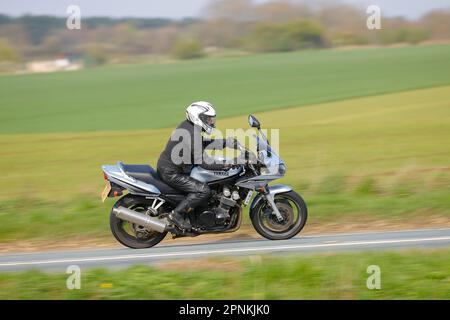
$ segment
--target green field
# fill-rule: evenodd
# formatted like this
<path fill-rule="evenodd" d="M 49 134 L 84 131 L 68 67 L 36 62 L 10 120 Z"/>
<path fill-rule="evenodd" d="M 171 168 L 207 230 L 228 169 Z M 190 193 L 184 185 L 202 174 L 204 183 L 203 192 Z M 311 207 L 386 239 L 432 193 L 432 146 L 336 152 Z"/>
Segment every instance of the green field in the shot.
<path fill-rule="evenodd" d="M 325 221 L 338 221 L 344 217 L 355 220 L 366 218 L 390 221 L 415 219 L 426 225 L 434 214 L 449 220 L 450 197 L 449 149 L 444 147 L 450 136 L 450 87 L 440 87 L 283 110 L 278 112 L 257 113 L 264 125 L 281 130 L 281 154 L 288 165 L 288 173 L 280 182 L 292 185 L 306 198 L 310 212 L 309 224 L 319 224 Z M 17 241 L 28 238 L 53 238 L 102 237 L 109 236 L 108 215 L 114 199 L 102 204 L 98 196 L 104 184 L 100 165 L 121 160 L 130 163 L 155 163 L 170 129 L 144 131 L 62 134 L 4 135 L 0 165 L 3 174 L 0 178 L 2 185 L 8 186 L 0 201 L 0 239 L 4 241 Z M 238 127 L 245 123 L 245 116 L 219 121 L 220 127 Z M 425 212 L 428 219 L 422 219 Z"/>
<path fill-rule="evenodd" d="M 279 183 L 291 184 L 305 197 L 310 209 L 310 225 L 345 218 L 355 220 L 367 218 L 392 222 L 399 220 L 414 220 L 426 224 L 432 217 L 439 217 L 448 223 L 450 212 L 450 148 L 450 45 L 350 51 L 320 51 L 205 60 L 168 64 L 102 68 L 70 73 L 0 77 L 0 182 L 4 189 L 0 196 L 0 241 L 17 242 L 26 239 L 110 237 L 108 229 L 108 215 L 113 199 L 102 205 L 98 196 L 104 183 L 100 166 L 121 160 L 127 163 L 155 163 L 171 131 L 170 126 L 184 119 L 184 106 L 195 99 L 207 99 L 217 103 L 220 116 L 218 123 L 220 128 L 247 128 L 246 113 L 254 110 L 265 128 L 280 128 L 281 154 L 288 166 L 287 176 Z"/>
<path fill-rule="evenodd" d="M 450 46 L 424 46 L 384 49 L 371 49 L 351 51 L 329 50 L 271 54 L 234 58 L 227 58 L 163 64 L 108 67 L 77 72 L 36 75 L 0 76 L 0 133 L 72 132 L 85 131 L 126 130 L 162 128 L 175 125 L 184 114 L 184 107 L 194 100 L 209 100 L 217 105 L 221 117 L 234 116 L 250 112 L 258 112 L 287 107 L 308 105 L 363 96 L 450 84 Z"/>
<path fill-rule="evenodd" d="M 163 266 L 158 269 L 145 266 L 138 266 L 118 271 L 111 271 L 100 269 L 86 271 L 82 270 L 80 290 L 67 290 L 66 285 L 67 274 L 63 273 L 50 274 L 34 271 L 0 274 L 0 299 L 188 299 L 450 299 L 450 253 L 448 248 L 434 251 L 410 251 L 399 253 L 366 253 L 319 255 L 296 257 L 278 257 L 254 256 L 249 259 L 220 258 L 201 260 L 196 263 L 192 261 L 181 270 L 179 265 Z M 381 276 L 381 289 L 369 290 L 365 284 L 369 275 L 366 268 L 371 265 L 380 266 Z"/>

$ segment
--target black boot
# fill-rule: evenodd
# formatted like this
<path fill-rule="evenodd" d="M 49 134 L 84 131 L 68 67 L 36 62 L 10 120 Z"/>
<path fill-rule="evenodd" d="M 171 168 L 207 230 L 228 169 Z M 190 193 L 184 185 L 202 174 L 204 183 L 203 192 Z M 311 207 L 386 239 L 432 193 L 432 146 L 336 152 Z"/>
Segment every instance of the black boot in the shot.
<path fill-rule="evenodd" d="M 175 211 L 173 211 L 168 215 L 168 219 L 181 229 L 191 229 L 191 225 L 189 219 L 185 218 L 182 214 Z"/>
<path fill-rule="evenodd" d="M 196 195 L 194 194 L 189 194 L 186 198 L 181 201 L 177 206 L 168 216 L 169 220 L 171 221 L 177 226 L 181 229 L 191 229 L 192 227 L 188 218 L 185 218 L 184 215 L 192 209 L 191 206 L 192 199 L 191 198 Z"/>

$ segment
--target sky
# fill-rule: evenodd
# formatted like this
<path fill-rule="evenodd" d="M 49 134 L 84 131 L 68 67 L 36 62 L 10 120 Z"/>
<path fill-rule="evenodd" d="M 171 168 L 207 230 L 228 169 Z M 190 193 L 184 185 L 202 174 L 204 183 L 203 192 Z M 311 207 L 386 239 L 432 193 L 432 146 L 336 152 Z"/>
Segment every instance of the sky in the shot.
<path fill-rule="evenodd" d="M 173 18 L 177 19 L 185 17 L 197 17 L 201 15 L 202 9 L 212 0 L 102 0 L 0 0 L 0 13 L 16 16 L 27 14 L 44 14 L 62 16 L 66 16 L 66 10 L 69 5 L 77 5 L 80 7 L 82 16 L 138 17 L 156 17 Z M 433 9 L 450 8 L 450 0 L 338 0 L 347 3 L 355 4 L 363 8 L 369 5 L 378 5 L 381 9 L 382 15 L 389 16 L 404 16 L 411 19 L 417 19 L 423 14 Z M 264 2 L 270 0 L 253 0 L 256 2 Z M 318 2 L 313 0 L 310 1 L 302 0 L 304 2 Z"/>

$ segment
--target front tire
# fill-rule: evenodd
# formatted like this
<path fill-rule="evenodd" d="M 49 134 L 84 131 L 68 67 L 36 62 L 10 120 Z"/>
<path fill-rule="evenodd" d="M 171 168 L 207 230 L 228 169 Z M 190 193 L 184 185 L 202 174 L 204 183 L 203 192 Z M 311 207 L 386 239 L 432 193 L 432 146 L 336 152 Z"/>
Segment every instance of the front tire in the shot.
<path fill-rule="evenodd" d="M 307 219 L 307 208 L 306 204 L 300 195 L 294 191 L 284 193 L 276 194 L 274 198 L 276 205 L 284 219 L 282 222 L 278 222 L 270 206 L 264 197 L 260 200 L 250 214 L 252 225 L 259 234 L 264 237 L 271 240 L 284 240 L 289 239 L 297 235 L 302 230 L 306 223 Z"/>
<path fill-rule="evenodd" d="M 118 218 L 113 212 L 113 209 L 122 206 L 132 210 L 145 213 L 152 200 L 146 199 L 145 197 L 141 197 L 129 195 L 126 195 L 118 200 L 113 207 L 110 214 L 110 227 L 112 233 L 118 242 L 130 248 L 137 249 L 149 248 L 154 246 L 163 240 L 167 233 L 167 232 L 160 233 L 155 231 L 148 231 L 139 226 L 133 224 Z"/>

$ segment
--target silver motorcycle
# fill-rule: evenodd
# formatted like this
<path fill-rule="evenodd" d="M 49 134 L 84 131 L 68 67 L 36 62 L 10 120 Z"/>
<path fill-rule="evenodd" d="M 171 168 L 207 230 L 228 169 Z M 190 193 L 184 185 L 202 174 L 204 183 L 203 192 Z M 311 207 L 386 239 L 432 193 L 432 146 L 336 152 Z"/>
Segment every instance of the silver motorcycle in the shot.
<path fill-rule="evenodd" d="M 208 201 L 187 214 L 191 225 L 191 229 L 181 229 L 169 221 L 166 217 L 186 195 L 163 182 L 157 172 L 150 165 L 127 165 L 120 162 L 115 165 L 104 165 L 102 168 L 106 182 L 106 186 L 102 194 L 102 201 L 109 197 L 120 197 L 113 207 L 110 214 L 110 227 L 115 238 L 122 244 L 131 248 L 148 248 L 160 243 L 169 231 L 173 238 L 215 233 L 228 233 L 238 230 L 242 221 L 242 208 L 249 205 L 249 214 L 252 225 L 259 234 L 268 239 L 275 240 L 288 239 L 298 234 L 304 228 L 307 218 L 307 208 L 303 198 L 289 186 L 283 185 L 268 186 L 270 182 L 285 176 L 286 166 L 283 161 L 270 146 L 269 142 L 261 130 L 259 121 L 253 116 L 249 114 L 249 125 L 259 130 L 256 136 L 256 153 L 239 146 L 244 163 L 225 171 L 210 171 L 197 166 L 193 167 L 190 176 L 209 185 L 212 195 Z"/>

